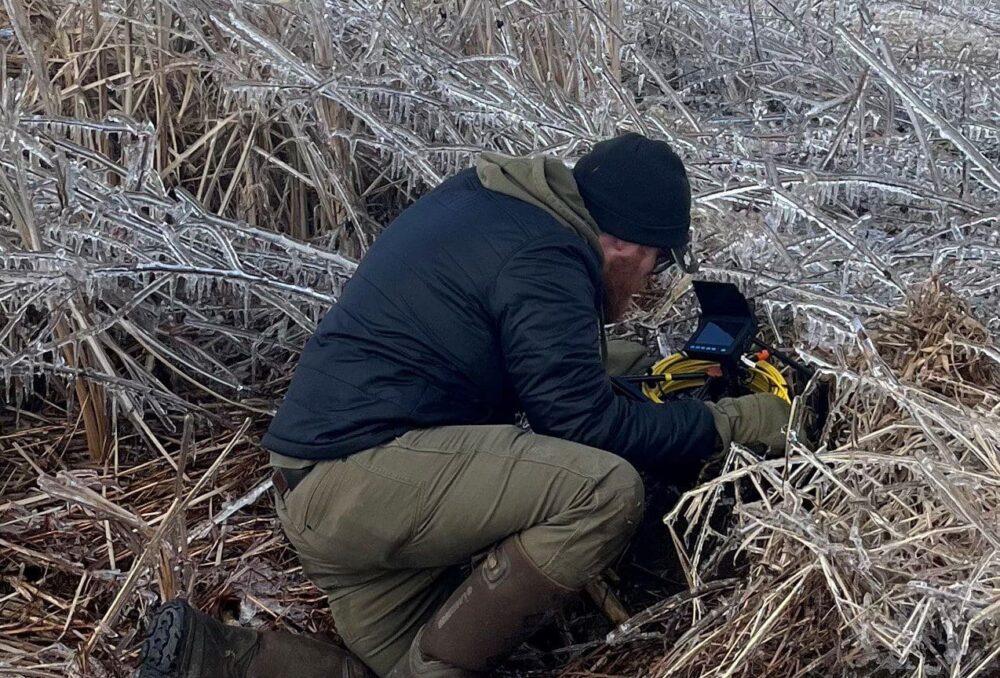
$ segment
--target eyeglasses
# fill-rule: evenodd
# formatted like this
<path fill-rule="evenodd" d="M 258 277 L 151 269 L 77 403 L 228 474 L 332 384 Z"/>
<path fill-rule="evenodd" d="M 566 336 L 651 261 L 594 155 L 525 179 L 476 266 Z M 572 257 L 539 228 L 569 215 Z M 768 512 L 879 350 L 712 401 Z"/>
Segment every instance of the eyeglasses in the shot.
<path fill-rule="evenodd" d="M 651 274 L 659 275 L 668 269 L 671 265 L 676 264 L 684 273 L 694 273 L 698 271 L 699 267 L 699 262 L 695 258 L 691 252 L 689 244 L 684 245 L 667 249 L 661 249 L 658 254 L 656 262 Z"/>

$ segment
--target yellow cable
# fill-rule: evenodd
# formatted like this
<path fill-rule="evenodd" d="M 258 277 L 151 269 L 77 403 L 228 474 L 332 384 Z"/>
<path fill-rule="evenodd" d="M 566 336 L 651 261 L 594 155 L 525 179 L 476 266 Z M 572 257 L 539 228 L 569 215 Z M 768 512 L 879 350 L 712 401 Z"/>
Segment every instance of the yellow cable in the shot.
<path fill-rule="evenodd" d="M 767 361 L 759 360 L 754 367 L 749 368 L 750 378 L 748 386 L 752 393 L 771 393 L 791 403 L 787 382 L 776 367 Z M 651 374 L 668 376 L 673 374 L 694 373 L 705 373 L 709 368 L 717 367 L 718 363 L 710 361 L 691 359 L 681 353 L 676 353 L 657 362 L 651 369 Z M 673 381 L 666 379 L 661 383 L 643 384 L 642 389 L 645 395 L 654 402 L 661 404 L 670 393 L 701 387 L 705 382 L 696 380 L 685 380 Z"/>

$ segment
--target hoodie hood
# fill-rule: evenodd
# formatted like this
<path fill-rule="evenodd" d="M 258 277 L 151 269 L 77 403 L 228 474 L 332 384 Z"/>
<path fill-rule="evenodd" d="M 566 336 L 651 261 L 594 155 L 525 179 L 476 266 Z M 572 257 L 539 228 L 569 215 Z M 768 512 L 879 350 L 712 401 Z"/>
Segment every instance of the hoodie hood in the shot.
<path fill-rule="evenodd" d="M 571 170 L 557 158 L 543 156 L 527 157 L 508 156 L 492 153 L 483 153 L 477 161 L 476 166 L 478 178 L 485 188 L 522 200 L 543 209 L 586 241 L 594 252 L 603 266 L 604 259 L 599 237 L 601 231 L 587 209 Z M 604 324 L 604 309 L 600 307 L 600 352 L 603 363 L 607 358 L 607 348 Z"/>
<path fill-rule="evenodd" d="M 481 155 L 475 164 L 478 177 L 485 188 L 522 200 L 545 210 L 566 227 L 574 231 L 589 244 L 603 263 L 603 253 L 599 242 L 600 229 L 587 209 L 571 170 L 558 158 L 542 156 L 530 157 L 515 157 L 486 152 Z"/>

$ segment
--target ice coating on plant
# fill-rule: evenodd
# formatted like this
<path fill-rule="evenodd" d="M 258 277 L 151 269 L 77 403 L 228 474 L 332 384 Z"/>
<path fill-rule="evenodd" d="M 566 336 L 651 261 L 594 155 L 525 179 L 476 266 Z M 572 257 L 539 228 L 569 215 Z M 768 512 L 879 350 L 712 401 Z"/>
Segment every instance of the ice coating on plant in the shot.
<path fill-rule="evenodd" d="M 763 463 L 743 448 L 729 455 L 726 478 L 688 495 L 671 518 L 691 588 L 686 597 L 638 614 L 609 638 L 619 648 L 636 638 L 669 638 L 649 674 L 734 676 L 788 673 L 989 676 L 989 653 L 1000 647 L 996 628 L 998 389 L 1000 310 L 996 167 L 1000 166 L 996 7 L 976 0 L 931 3 L 631 1 L 596 3 L 291 2 L 264 6 L 221 0 L 163 2 L 102 4 L 110 39 L 77 44 L 90 82 L 129 45 L 156 45 L 96 89 L 57 88 L 67 100 L 55 111 L 26 67 L 0 91 L 0 377 L 8 400 L 31 398 L 39 376 L 77 396 L 76 383 L 96 384 L 120 426 L 157 453 L 142 424 L 176 430 L 179 416 L 192 410 L 209 421 L 224 406 L 262 417 L 275 405 L 302 345 L 387 220 L 441 178 L 471 165 L 479 150 L 555 153 L 571 161 L 596 141 L 622 130 L 637 130 L 669 141 L 685 159 L 695 195 L 694 238 L 706 278 L 736 282 L 755 298 L 771 334 L 837 383 L 838 395 L 823 447 L 814 450 L 792 435 L 789 459 Z M 693 308 L 682 278 L 672 277 L 678 309 L 663 299 L 614 331 L 639 332 L 667 354 L 686 336 Z M 72 42 L 90 4 L 56 0 L 59 34 Z M 748 556 L 751 574 L 729 583 L 714 579 L 718 562 L 736 552 Z M 154 12 L 175 17 L 162 45 Z M 759 499 L 731 495 L 744 480 L 759 489 Z M 723 532 L 707 520 L 713 512 L 727 515 Z"/>

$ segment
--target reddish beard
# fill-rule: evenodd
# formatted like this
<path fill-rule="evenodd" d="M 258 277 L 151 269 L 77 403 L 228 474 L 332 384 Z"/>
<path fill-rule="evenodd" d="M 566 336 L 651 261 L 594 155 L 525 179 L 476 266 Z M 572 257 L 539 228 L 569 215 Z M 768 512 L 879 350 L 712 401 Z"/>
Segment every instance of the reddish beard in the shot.
<path fill-rule="evenodd" d="M 632 297 L 644 288 L 648 278 L 633 264 L 618 260 L 616 261 L 606 261 L 603 272 L 604 288 L 605 320 L 609 322 L 616 322 L 622 319 L 633 305 Z"/>

